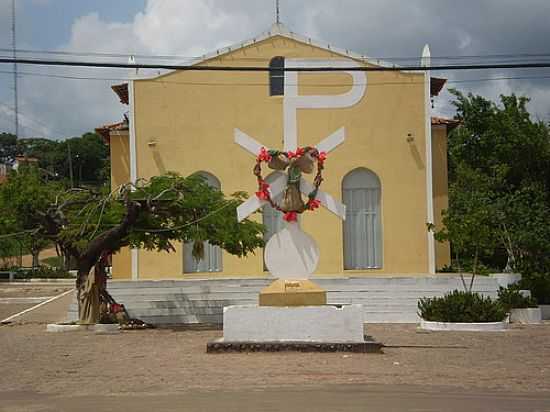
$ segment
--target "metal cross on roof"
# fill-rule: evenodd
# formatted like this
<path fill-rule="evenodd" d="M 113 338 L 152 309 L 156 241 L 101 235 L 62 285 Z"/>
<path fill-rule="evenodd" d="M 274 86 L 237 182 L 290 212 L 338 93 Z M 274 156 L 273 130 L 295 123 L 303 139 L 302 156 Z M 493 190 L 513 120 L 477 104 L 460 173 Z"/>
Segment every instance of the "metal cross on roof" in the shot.
<path fill-rule="evenodd" d="M 350 90 L 344 94 L 315 96 L 298 94 L 298 75 L 296 71 L 285 70 L 283 109 L 284 115 L 284 151 L 295 151 L 297 147 L 297 109 L 314 109 L 343 108 L 350 107 L 358 103 L 365 95 L 367 83 L 366 72 L 350 71 L 342 72 L 352 77 L 352 84 Z M 284 67 L 293 68 L 338 67 L 347 67 L 360 66 L 357 62 L 350 60 L 291 59 L 286 59 Z M 256 157 L 263 147 L 268 148 L 237 128 L 233 131 L 235 142 Z M 345 141 L 345 126 L 341 128 L 322 140 L 315 146 L 318 151 L 329 153 Z M 342 219 L 345 219 L 346 209 L 344 205 L 325 192 L 318 191 L 317 198 L 324 207 Z M 237 210 L 239 222 L 269 203 L 254 196 L 239 206 Z M 282 174 L 271 183 L 270 188 L 272 198 L 276 197 L 283 192 L 286 186 L 287 178 L 286 174 Z M 300 191 L 306 195 L 313 190 L 313 185 L 302 177 L 300 181 Z M 313 74 L 320 72 L 309 72 Z"/>

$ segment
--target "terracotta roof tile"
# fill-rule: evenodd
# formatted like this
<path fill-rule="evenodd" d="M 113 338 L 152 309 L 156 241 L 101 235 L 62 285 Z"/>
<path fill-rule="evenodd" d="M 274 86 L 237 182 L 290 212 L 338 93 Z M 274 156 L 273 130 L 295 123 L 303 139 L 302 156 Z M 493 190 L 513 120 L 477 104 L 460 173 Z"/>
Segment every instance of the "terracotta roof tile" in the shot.
<path fill-rule="evenodd" d="M 110 135 L 112 131 L 125 131 L 129 130 L 128 125 L 126 121 L 122 121 L 117 123 L 109 124 L 101 126 L 95 129 L 95 132 L 100 135 L 106 144 L 110 144 Z"/>

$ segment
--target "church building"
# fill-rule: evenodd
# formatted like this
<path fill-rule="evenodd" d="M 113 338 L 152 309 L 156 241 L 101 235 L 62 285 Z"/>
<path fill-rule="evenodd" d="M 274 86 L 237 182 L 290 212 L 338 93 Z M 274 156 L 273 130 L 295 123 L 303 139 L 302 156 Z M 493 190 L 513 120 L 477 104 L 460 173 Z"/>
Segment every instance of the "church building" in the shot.
<path fill-rule="evenodd" d="M 174 171 L 185 176 L 196 173 L 203 175 L 211 185 L 222 190 L 227 195 L 241 190 L 255 196 L 257 183 L 252 171 L 256 159 L 236 142 L 242 135 L 266 148 L 283 150 L 286 141 L 294 141 L 298 147 L 316 146 L 328 138 L 341 143 L 327 155 L 321 190 L 332 199 L 345 205 L 345 222 L 325 208 L 300 215 L 301 228 L 316 240 L 320 251 L 320 261 L 314 277 L 346 277 L 435 274 L 437 269 L 450 263 L 449 244 L 436 242 L 427 227 L 430 222 L 440 226 L 441 213 L 448 203 L 447 167 L 447 135 L 457 122 L 432 116 L 432 99 L 440 93 L 446 81 L 423 71 L 368 71 L 351 69 L 395 67 L 387 62 L 376 60 L 292 33 L 281 24 L 275 24 L 269 32 L 239 44 L 216 51 L 194 61 L 193 65 L 220 67 L 266 67 L 267 71 L 189 71 L 133 72 L 132 80 L 112 87 L 124 105 L 128 105 L 128 117 L 123 122 L 96 129 L 110 145 L 113 189 L 124 183 Z M 204 260 L 196 261 L 191 256 L 192 244 L 178 244 L 175 253 L 125 249 L 113 256 L 112 279 L 129 280 L 260 277 L 267 276 L 262 250 L 241 260 L 207 243 Z M 267 226 L 266 240 L 281 227 L 283 215 L 265 202 L 260 212 L 250 215 Z M 268 183 L 275 180 L 279 172 L 264 169 Z M 425 47 L 422 63 L 429 65 L 429 49 Z M 306 71 L 314 68 L 336 68 L 332 71 Z M 299 68 L 303 71 L 290 71 L 283 68 Z M 304 175 L 311 182 L 313 175 Z"/>

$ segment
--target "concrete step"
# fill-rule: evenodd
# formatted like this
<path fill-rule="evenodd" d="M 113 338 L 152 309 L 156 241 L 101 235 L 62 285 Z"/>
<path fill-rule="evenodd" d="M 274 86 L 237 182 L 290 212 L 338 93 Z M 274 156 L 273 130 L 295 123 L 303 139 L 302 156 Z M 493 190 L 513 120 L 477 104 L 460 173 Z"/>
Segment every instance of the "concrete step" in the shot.
<path fill-rule="evenodd" d="M 117 301 L 124 304 L 131 316 L 153 324 L 218 323 L 222 321 L 224 307 L 234 305 L 257 304 L 259 291 L 273 281 L 266 278 L 249 279 L 222 279 L 139 281 L 110 281 L 108 287 L 110 292 Z M 423 297 L 441 296 L 455 289 L 463 290 L 462 282 L 458 276 L 452 275 L 420 276 L 325 278 L 312 279 L 327 291 L 328 304 L 345 304 L 358 303 L 363 305 L 366 322 L 402 322 L 409 323 L 418 321 L 417 308 L 418 300 Z M 498 282 L 495 278 L 478 276 L 474 284 L 474 290 L 488 296 L 495 297 L 498 289 Z M 77 312 L 76 300 L 69 307 L 69 317 L 75 320 Z"/>

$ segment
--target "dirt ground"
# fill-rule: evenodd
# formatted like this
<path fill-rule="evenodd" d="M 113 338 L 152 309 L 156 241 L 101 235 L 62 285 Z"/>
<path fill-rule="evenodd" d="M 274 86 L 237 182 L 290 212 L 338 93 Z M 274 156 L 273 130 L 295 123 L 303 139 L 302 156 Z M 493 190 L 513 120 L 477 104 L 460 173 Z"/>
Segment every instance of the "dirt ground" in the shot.
<path fill-rule="evenodd" d="M 368 325 L 367 333 L 386 345 L 384 354 L 296 353 L 206 354 L 206 343 L 223 335 L 217 330 L 157 329 L 121 332 L 115 335 L 99 335 L 87 332 L 67 333 L 47 333 L 46 324 L 63 318 L 72 299 L 69 293 L 16 319 L 15 323 L 0 326 L 0 411 L 109 411 L 113 410 L 152 411 L 192 410 L 257 411 L 297 410 L 306 411 L 361 411 L 368 407 L 368 411 L 532 411 L 550 411 L 550 322 L 531 326 L 514 326 L 506 332 L 482 333 L 430 332 L 418 330 L 416 325 Z M 0 284 L 0 299 L 54 296 L 71 289 L 73 284 Z M 5 303 L 0 305 L 0 314 L 11 314 L 32 305 Z"/>
<path fill-rule="evenodd" d="M 15 283 L 10 283 L 4 282 L 0 283 L 0 321 L 12 315 L 36 305 L 36 302 L 25 303 L 24 298 L 45 297 L 52 297 L 71 289 L 73 286 L 73 281 L 59 283 L 32 283 L 27 282 Z M 9 299 L 22 298 L 16 303 L 11 303 Z"/>
<path fill-rule="evenodd" d="M 424 332 L 417 330 L 415 325 L 370 325 L 368 333 L 388 346 L 382 354 L 315 354 L 293 353 L 205 354 L 206 342 L 222 335 L 222 331 L 201 331 L 162 329 L 123 332 L 117 335 L 97 335 L 85 332 L 71 333 L 47 333 L 43 324 L 4 325 L 0 327 L 2 358 L 0 365 L 0 391 L 27 391 L 48 395 L 69 393 L 73 396 L 85 396 L 95 394 L 167 394 L 195 390 L 219 390 L 258 389 L 274 387 L 312 387 L 342 384 L 376 384 L 440 386 L 517 392 L 550 392 L 550 323 L 537 326 L 515 327 L 506 332 L 486 333 Z"/>

